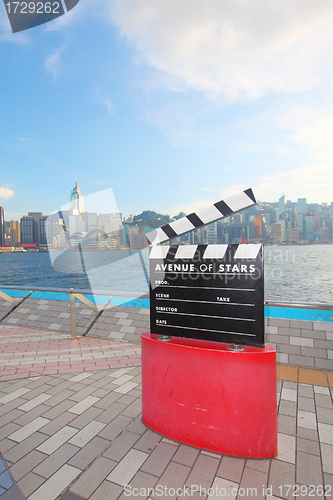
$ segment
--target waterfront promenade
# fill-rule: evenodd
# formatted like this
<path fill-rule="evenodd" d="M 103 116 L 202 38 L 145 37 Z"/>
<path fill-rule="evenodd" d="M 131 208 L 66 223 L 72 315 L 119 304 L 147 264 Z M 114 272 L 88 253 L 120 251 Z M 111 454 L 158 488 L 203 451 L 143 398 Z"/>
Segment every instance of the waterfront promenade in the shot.
<path fill-rule="evenodd" d="M 107 338 L 81 337 L 72 342 L 68 333 L 3 324 L 0 328 L 0 451 L 4 460 L 0 460 L 0 500 L 76 500 L 80 499 L 105 500 L 132 498 L 205 498 L 211 492 L 213 498 L 246 498 L 291 499 L 295 493 L 304 498 L 323 498 L 330 499 L 333 494 L 333 373 L 279 365 L 277 386 L 279 454 L 272 460 L 255 460 L 229 457 L 189 447 L 167 439 L 146 428 L 141 421 L 141 386 L 140 343 Z"/>

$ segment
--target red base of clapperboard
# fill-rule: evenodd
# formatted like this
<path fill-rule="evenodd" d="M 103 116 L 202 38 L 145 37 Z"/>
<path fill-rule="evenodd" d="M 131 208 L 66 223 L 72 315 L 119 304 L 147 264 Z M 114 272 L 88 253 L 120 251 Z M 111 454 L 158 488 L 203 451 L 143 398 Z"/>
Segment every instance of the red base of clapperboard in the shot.
<path fill-rule="evenodd" d="M 263 348 L 246 346 L 243 351 L 236 352 L 229 349 L 230 344 L 174 337 L 169 341 L 158 341 L 158 335 L 147 332 L 142 335 L 142 420 L 150 428 L 168 438 L 196 447 L 218 453 L 241 457 L 256 458 L 269 458 L 277 455 L 277 413 L 276 390 L 276 350 L 270 346 Z"/>

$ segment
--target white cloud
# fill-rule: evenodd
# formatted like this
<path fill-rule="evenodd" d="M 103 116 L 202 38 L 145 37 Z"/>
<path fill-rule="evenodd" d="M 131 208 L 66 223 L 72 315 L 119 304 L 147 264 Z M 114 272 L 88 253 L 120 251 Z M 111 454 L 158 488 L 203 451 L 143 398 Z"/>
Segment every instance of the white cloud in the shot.
<path fill-rule="evenodd" d="M 58 80 L 57 79 L 60 73 L 62 66 L 61 59 L 61 54 L 66 46 L 62 46 L 54 50 L 52 54 L 45 59 L 44 65 L 46 72 L 52 74 L 54 80 Z"/>
<path fill-rule="evenodd" d="M 20 220 L 20 218 L 27 214 L 25 214 L 21 212 L 9 212 L 5 211 L 5 219 L 8 220 Z"/>
<path fill-rule="evenodd" d="M 0 187 L 0 199 L 8 200 L 9 199 L 14 196 L 14 191 L 6 186 L 2 185 L 4 186 Z"/>
<path fill-rule="evenodd" d="M 95 101 L 105 107 L 109 116 L 112 116 L 114 113 L 114 106 L 112 102 L 107 96 L 103 95 L 99 89 L 97 89 L 95 93 Z"/>
<path fill-rule="evenodd" d="M 267 175 L 261 176 L 255 186 L 254 191 L 257 198 L 263 201 L 276 201 L 282 194 L 286 194 L 286 198 L 294 201 L 300 197 L 306 197 L 309 202 L 331 202 L 333 194 L 333 171 L 331 163 L 313 163 L 283 172 L 279 172 Z"/>
<path fill-rule="evenodd" d="M 207 0 L 203 1 L 183 0 L 126 0 L 110 0 L 112 20 L 118 25 L 121 35 L 137 50 L 138 60 L 165 73 L 190 88 L 201 91 L 212 97 L 222 96 L 229 101 L 246 98 L 257 98 L 272 91 L 281 93 L 308 90 L 322 84 L 331 74 L 333 67 L 331 52 L 333 40 L 333 3 L 329 0 L 317 2 L 310 0 L 271 0 L 253 0 L 249 3 L 242 0 Z"/>

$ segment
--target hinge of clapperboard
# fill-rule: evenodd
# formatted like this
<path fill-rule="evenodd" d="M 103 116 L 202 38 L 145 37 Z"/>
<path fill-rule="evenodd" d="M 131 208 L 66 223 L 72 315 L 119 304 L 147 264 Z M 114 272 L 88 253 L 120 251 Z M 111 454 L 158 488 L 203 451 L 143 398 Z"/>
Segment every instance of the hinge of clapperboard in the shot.
<path fill-rule="evenodd" d="M 160 244 L 172 239 L 200 228 L 224 218 L 232 216 L 237 213 L 258 204 L 251 188 L 250 188 L 222 200 L 174 221 L 151 231 L 146 234 L 150 249 L 158 250 Z"/>

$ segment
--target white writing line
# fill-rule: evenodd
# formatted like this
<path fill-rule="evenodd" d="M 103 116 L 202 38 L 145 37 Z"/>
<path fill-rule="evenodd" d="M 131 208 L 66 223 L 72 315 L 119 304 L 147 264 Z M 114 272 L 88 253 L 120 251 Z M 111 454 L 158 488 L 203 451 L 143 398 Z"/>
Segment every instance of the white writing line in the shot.
<path fill-rule="evenodd" d="M 204 303 L 220 305 L 222 304 L 226 305 L 245 306 L 255 306 L 255 304 L 249 304 L 237 303 L 219 302 L 210 301 L 196 300 L 176 299 L 177 298 L 172 299 L 160 298 L 156 297 L 156 300 L 175 301 L 188 302 L 192 303 L 193 302 L 200 303 Z"/>
<path fill-rule="evenodd" d="M 246 321 L 255 322 L 255 319 L 229 317 L 217 316 L 211 315 L 197 314 L 193 314 L 177 312 L 173 312 L 161 311 L 157 310 L 156 312 L 162 314 L 168 314 L 183 315 L 187 316 L 204 317 L 222 319 L 237 320 L 242 321 Z"/>
<path fill-rule="evenodd" d="M 226 331 L 214 330 L 199 328 L 190 327 L 173 325 L 172 325 L 159 324 L 155 326 L 160 326 L 172 328 L 176 328 L 189 329 L 199 331 L 207 331 L 217 333 L 222 333 L 235 335 L 254 336 L 255 336 L 255 334 L 243 333 Z"/>

